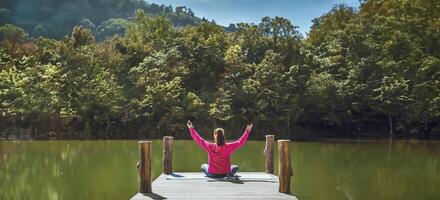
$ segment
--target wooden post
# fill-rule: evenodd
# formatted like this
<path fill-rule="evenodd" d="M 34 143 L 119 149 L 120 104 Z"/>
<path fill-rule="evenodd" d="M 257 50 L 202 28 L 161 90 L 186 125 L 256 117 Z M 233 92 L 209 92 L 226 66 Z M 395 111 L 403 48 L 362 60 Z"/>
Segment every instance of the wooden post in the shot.
<path fill-rule="evenodd" d="M 139 141 L 139 156 L 140 154 L 139 161 L 139 171 L 140 183 L 139 192 L 142 193 L 150 193 L 152 192 L 151 183 L 151 150 L 152 142 L 150 141 Z"/>
<path fill-rule="evenodd" d="M 290 140 L 278 140 L 278 152 L 279 160 L 278 164 L 279 182 L 279 192 L 284 193 L 290 193 L 290 179 L 293 174 L 290 161 L 289 148 L 289 146 Z"/>
<path fill-rule="evenodd" d="M 265 160 L 265 172 L 267 173 L 274 174 L 274 166 L 273 162 L 274 150 L 274 135 L 266 135 L 266 145 L 264 150 Z"/>
<path fill-rule="evenodd" d="M 164 136 L 163 139 L 163 173 L 166 174 L 172 174 L 172 147 L 173 137 L 171 136 Z"/>

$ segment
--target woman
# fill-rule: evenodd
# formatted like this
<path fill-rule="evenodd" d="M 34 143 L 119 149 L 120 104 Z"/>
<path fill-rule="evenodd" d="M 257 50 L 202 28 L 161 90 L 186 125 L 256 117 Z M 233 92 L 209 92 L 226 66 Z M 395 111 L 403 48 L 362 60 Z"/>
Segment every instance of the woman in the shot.
<path fill-rule="evenodd" d="M 238 166 L 230 164 L 230 157 L 232 153 L 236 150 L 240 148 L 245 144 L 253 125 L 247 125 L 246 129 L 243 135 L 237 140 L 233 142 L 227 143 L 225 141 L 225 137 L 223 128 L 216 128 L 213 134 L 215 143 L 208 142 L 199 136 L 199 135 L 195 130 L 191 122 L 188 119 L 187 125 L 190 132 L 191 136 L 196 143 L 203 149 L 208 153 L 208 164 L 202 164 L 201 168 L 204 173 L 208 176 L 213 177 L 217 177 L 234 176 L 238 170 Z"/>

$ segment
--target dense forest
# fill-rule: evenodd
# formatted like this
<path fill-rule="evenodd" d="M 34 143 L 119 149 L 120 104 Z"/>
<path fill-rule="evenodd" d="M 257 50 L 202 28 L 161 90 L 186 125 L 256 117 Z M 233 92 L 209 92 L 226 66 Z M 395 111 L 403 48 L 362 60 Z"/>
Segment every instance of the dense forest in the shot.
<path fill-rule="evenodd" d="M 359 9 L 337 4 L 330 11 L 315 19 L 307 38 L 301 35 L 294 23 L 282 17 L 263 17 L 259 24 L 237 23 L 233 32 L 227 31 L 221 26 L 205 21 L 189 26 L 176 28 L 167 14 L 152 16 L 147 9 L 136 10 L 135 19 L 124 21 L 127 29 L 124 35 L 115 35 L 101 41 L 96 38 L 96 30 L 86 26 L 75 26 L 69 35 L 61 39 L 47 26 L 48 37 L 34 37 L 36 33 L 28 33 L 29 28 L 6 24 L 0 27 L 0 129 L 2 136 L 25 130 L 34 138 L 54 137 L 65 138 L 123 138 L 158 137 L 165 134 L 184 137 L 186 119 L 191 119 L 198 128 L 207 134 L 216 126 L 225 127 L 227 131 L 240 135 L 246 123 L 254 122 L 256 138 L 268 133 L 292 135 L 297 127 L 325 131 L 334 131 L 335 135 L 377 133 L 383 135 L 427 138 L 440 135 L 440 1 L 434 0 L 362 0 Z M 89 17 L 90 21 L 105 23 L 106 6 Z M 116 3 L 137 1 L 114 1 Z M 40 19 L 29 14 L 29 18 Z"/>

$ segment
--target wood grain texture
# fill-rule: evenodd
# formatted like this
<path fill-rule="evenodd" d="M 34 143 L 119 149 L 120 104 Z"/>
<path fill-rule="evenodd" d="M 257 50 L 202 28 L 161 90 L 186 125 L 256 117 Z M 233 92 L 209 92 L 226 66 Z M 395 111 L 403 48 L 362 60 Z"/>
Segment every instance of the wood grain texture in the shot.
<path fill-rule="evenodd" d="M 142 193 L 150 193 L 152 192 L 151 181 L 151 150 L 152 142 L 150 141 L 139 141 L 139 179 L 140 177 L 139 192 Z"/>
<path fill-rule="evenodd" d="M 266 145 L 264 150 L 265 162 L 265 172 L 267 173 L 274 174 L 274 165 L 273 161 L 274 153 L 274 135 L 266 135 Z"/>
<path fill-rule="evenodd" d="M 291 177 L 293 174 L 292 167 L 291 169 L 290 157 L 289 148 L 290 140 L 278 140 L 278 156 L 279 160 L 278 165 L 278 169 L 279 183 L 280 181 L 279 188 L 279 192 L 284 193 L 291 193 L 290 188 Z"/>
<path fill-rule="evenodd" d="M 172 149 L 173 137 L 171 136 L 164 136 L 163 139 L 163 173 L 166 174 L 171 174 L 172 172 Z"/>
<path fill-rule="evenodd" d="M 263 172 L 240 172 L 239 174 L 244 182 L 237 183 L 218 181 L 210 181 L 212 178 L 190 178 L 193 177 L 199 177 L 204 176 L 200 173 L 190 172 L 189 173 L 175 172 L 171 175 L 175 176 L 190 177 L 179 180 L 171 180 L 166 178 L 170 175 L 161 174 L 153 183 L 153 189 L 154 193 L 146 194 L 137 194 L 130 200 L 162 199 L 194 199 L 198 200 L 205 199 L 267 199 L 286 199 L 297 200 L 295 196 L 278 192 L 278 186 L 279 184 L 277 176 Z"/>

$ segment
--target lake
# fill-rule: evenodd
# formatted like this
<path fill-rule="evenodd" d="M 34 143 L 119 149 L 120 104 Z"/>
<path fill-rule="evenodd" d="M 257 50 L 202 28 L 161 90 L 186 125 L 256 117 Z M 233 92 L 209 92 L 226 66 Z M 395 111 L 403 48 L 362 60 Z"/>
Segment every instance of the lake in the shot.
<path fill-rule="evenodd" d="M 292 191 L 300 199 L 440 199 L 440 141 L 355 141 L 293 142 L 290 147 L 294 173 Z M 0 141 L 0 199 L 70 200 L 85 199 L 128 199 L 138 191 L 138 175 L 135 167 L 138 157 L 138 141 L 110 141 Z M 187 140 L 175 140 L 173 147 L 173 171 L 200 171 L 200 164 L 207 162 L 207 156 L 194 142 Z M 232 156 L 233 163 L 240 165 L 240 171 L 264 171 L 264 141 L 248 141 L 246 145 Z M 155 140 L 153 144 L 152 171 L 154 178 L 160 174 L 162 169 L 162 140 Z"/>

